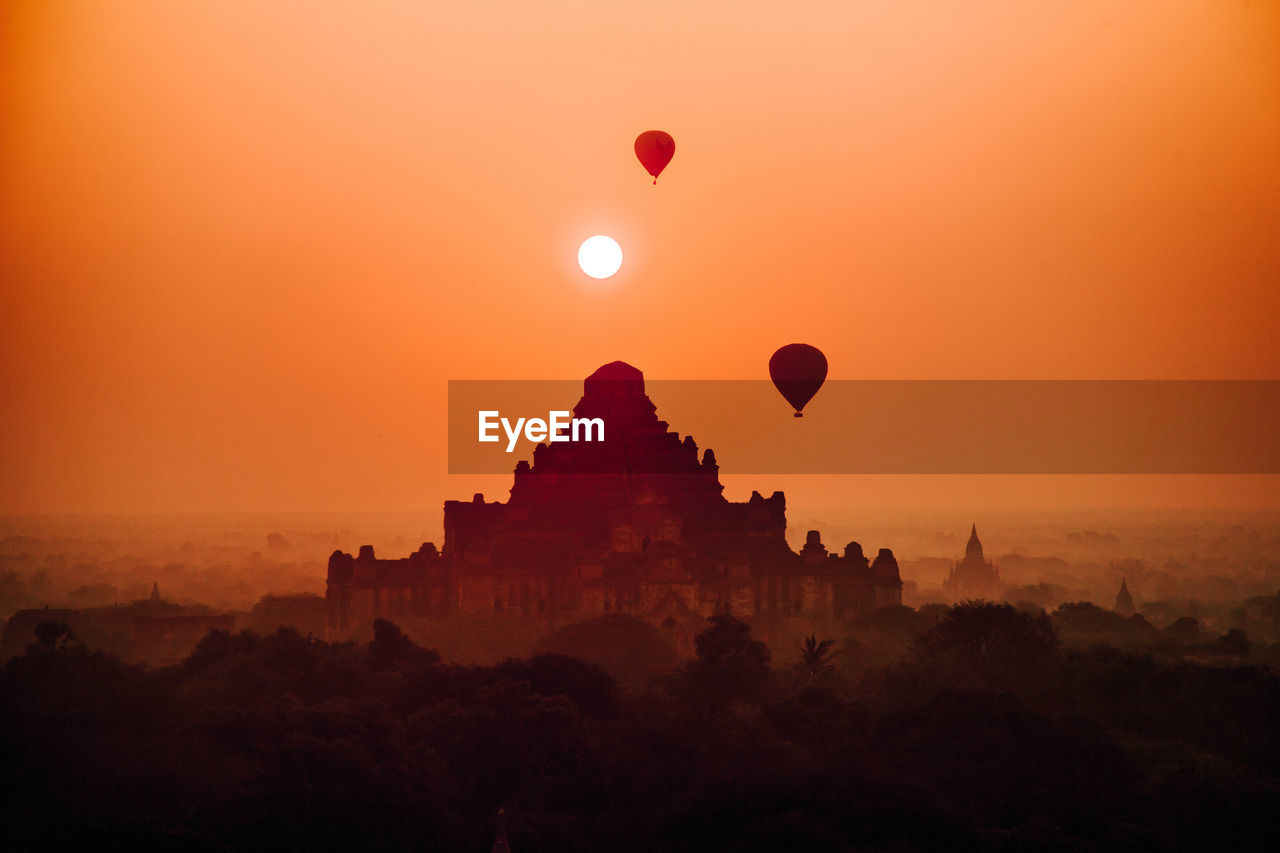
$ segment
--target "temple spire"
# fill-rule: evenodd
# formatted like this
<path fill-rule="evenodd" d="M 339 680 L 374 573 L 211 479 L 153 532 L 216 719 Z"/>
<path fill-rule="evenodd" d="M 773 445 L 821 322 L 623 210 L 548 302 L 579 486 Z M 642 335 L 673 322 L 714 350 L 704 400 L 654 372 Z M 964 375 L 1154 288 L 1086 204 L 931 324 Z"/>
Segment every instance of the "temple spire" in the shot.
<path fill-rule="evenodd" d="M 505 810 L 499 808 L 497 819 L 496 837 L 490 853 L 511 853 L 507 838 Z"/>
<path fill-rule="evenodd" d="M 1122 578 L 1122 583 L 1117 595 L 1114 610 L 1119 615 L 1127 617 L 1132 616 L 1135 612 L 1135 606 L 1131 595 L 1127 587 L 1127 578 Z"/>
<path fill-rule="evenodd" d="M 980 561 L 983 559 L 983 551 L 982 546 L 976 531 L 976 522 L 974 522 L 971 529 L 971 533 L 965 549 L 966 559 L 975 558 Z"/>
<path fill-rule="evenodd" d="M 1000 581 L 998 572 L 995 566 L 984 558 L 983 547 L 976 530 L 976 522 L 973 522 L 966 546 L 963 560 L 954 564 L 952 570 L 942 586 L 956 601 L 971 598 L 992 599 L 1000 594 Z"/>

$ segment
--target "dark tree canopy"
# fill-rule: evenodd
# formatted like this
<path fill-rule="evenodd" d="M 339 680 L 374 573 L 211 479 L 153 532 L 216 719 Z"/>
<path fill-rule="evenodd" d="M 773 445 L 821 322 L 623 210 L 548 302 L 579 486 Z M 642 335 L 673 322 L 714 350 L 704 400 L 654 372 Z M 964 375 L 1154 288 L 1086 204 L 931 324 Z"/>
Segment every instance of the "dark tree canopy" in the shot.
<path fill-rule="evenodd" d="M 1047 617 L 988 603 L 968 603 L 924 616 L 896 610 L 852 626 L 875 648 L 892 648 L 907 624 L 921 624 L 907 659 L 866 666 L 863 676 L 805 679 L 771 669 L 768 650 L 746 622 L 721 614 L 696 639 L 697 656 L 648 685 L 622 689 L 599 664 L 551 653 L 484 666 L 447 665 L 391 622 L 379 622 L 366 642 L 326 643 L 287 627 L 267 633 L 211 631 L 181 665 L 149 670 L 90 649 L 53 623 L 0 671 L 0 814 L 7 849 L 340 850 L 443 851 L 492 849 L 499 809 L 504 809 L 512 851 L 895 850 L 1270 850 L 1280 783 L 1280 678 L 1266 667 L 1239 665 L 1251 640 L 1229 631 L 1193 653 L 1214 656 L 1214 665 L 1098 645 L 1061 649 Z M 816 672 L 827 672 L 831 647 L 812 635 L 803 648 Z M 897 639 L 887 640 L 867 626 L 879 619 Z"/>
<path fill-rule="evenodd" d="M 966 689 L 989 690 L 1006 690 L 1040 682 L 1056 661 L 1059 643 L 1049 618 L 1045 614 L 1032 615 L 1019 611 L 1010 605 L 987 602 L 964 602 L 951 609 L 931 628 L 919 636 L 911 648 L 912 657 L 935 682 Z"/>
<path fill-rule="evenodd" d="M 709 627 L 695 637 L 696 658 L 686 664 L 683 670 L 685 693 L 693 702 L 716 709 L 736 702 L 757 701 L 768 688 L 771 672 L 769 664 L 771 656 L 767 645 L 751 637 L 749 625 L 727 614 L 717 614 L 709 620 Z"/>

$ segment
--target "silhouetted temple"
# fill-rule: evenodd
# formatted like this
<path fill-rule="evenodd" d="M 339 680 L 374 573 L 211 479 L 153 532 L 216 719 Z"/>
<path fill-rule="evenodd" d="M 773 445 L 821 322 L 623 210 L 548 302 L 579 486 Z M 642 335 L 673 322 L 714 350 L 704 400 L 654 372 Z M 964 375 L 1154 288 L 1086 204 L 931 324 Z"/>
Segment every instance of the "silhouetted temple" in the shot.
<path fill-rule="evenodd" d="M 443 550 L 428 542 L 405 560 L 376 559 L 371 546 L 363 546 L 355 557 L 337 550 L 329 560 L 327 595 L 331 629 L 338 634 L 362 631 L 373 618 L 443 620 L 459 615 L 502 614 L 504 618 L 563 623 L 609 613 L 630 614 L 672 631 L 682 651 L 705 618 L 725 610 L 762 628 L 789 620 L 811 624 L 901 603 L 901 579 L 892 551 L 883 548 L 870 564 L 858 543 L 850 542 L 840 555 L 829 554 L 813 530 L 799 555 L 786 542 L 785 496 L 779 491 L 766 498 L 754 491 L 746 503 L 725 500 L 714 453 L 708 448 L 700 457 L 694 439 L 669 430 L 646 394 L 642 372 L 622 362 L 612 362 L 588 377 L 573 416 L 605 420 L 605 441 L 541 444 L 516 467 L 508 501 L 491 503 L 478 494 L 470 501 L 445 501 Z"/>
<path fill-rule="evenodd" d="M 970 538 L 967 543 L 963 561 L 954 563 L 948 578 L 944 582 L 944 590 L 955 599 L 988 599 L 996 597 L 1000 590 L 1000 579 L 996 567 L 984 557 L 982 545 L 976 534 L 976 523 L 972 526 Z"/>
<path fill-rule="evenodd" d="M 498 822 L 495 836 L 495 840 L 491 848 L 490 853 L 511 853 L 511 851 L 507 837 L 505 818 L 505 811 L 500 809 L 498 813 Z"/>
<path fill-rule="evenodd" d="M 1127 587 L 1127 578 L 1122 578 L 1122 582 L 1117 595 L 1114 608 L 1114 612 L 1121 616 L 1128 617 L 1134 615 L 1136 611 L 1133 599 Z"/>

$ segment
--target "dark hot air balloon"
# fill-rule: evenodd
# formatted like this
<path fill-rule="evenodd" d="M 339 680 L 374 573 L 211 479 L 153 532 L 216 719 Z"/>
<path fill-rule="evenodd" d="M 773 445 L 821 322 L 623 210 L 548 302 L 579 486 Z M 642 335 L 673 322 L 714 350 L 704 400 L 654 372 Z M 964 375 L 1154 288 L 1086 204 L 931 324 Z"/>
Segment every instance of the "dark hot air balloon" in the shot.
<path fill-rule="evenodd" d="M 668 133 L 658 130 L 650 130 L 642 133 L 636 138 L 634 145 L 636 155 L 649 174 L 653 176 L 655 185 L 659 175 L 669 163 L 673 157 L 675 149 L 674 139 Z"/>
<path fill-rule="evenodd" d="M 794 417 L 802 417 L 801 410 L 821 387 L 827 375 L 828 365 L 826 358 L 820 350 L 807 344 L 794 343 L 782 347 L 774 353 L 769 362 L 770 376 L 777 389 L 796 411 Z"/>

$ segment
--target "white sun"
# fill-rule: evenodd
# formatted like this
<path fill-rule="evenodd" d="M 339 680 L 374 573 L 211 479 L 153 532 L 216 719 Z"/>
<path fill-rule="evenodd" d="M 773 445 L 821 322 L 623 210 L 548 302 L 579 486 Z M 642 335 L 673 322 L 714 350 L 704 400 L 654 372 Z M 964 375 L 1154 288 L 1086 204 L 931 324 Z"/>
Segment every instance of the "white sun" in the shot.
<path fill-rule="evenodd" d="M 578 252 L 578 263 L 586 274 L 597 279 L 604 279 L 613 276 L 620 268 L 622 261 L 622 250 L 616 241 L 606 235 L 597 235 L 589 238 L 582 243 Z"/>

